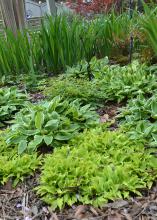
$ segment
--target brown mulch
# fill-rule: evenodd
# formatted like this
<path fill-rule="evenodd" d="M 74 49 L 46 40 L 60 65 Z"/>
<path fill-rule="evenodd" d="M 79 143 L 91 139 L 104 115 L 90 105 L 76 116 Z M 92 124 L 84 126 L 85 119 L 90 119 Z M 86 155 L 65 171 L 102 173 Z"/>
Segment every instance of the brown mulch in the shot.
<path fill-rule="evenodd" d="M 100 116 L 100 123 L 112 122 L 111 123 L 110 130 L 114 130 L 118 128 L 118 122 L 116 118 L 116 117 L 118 114 L 118 112 L 119 108 L 125 105 L 125 103 L 114 103 L 110 102 L 112 103 L 108 103 L 103 107 L 97 110 L 97 112 Z"/>
<path fill-rule="evenodd" d="M 45 99 L 46 99 L 46 95 L 45 97 L 42 93 L 30 93 L 30 95 L 31 99 L 30 99 L 32 103 L 36 103 L 41 101 Z"/>
<path fill-rule="evenodd" d="M 39 198 L 35 193 L 33 189 L 37 184 L 38 175 L 35 177 L 27 178 L 22 184 L 18 185 L 15 189 L 11 187 L 11 182 L 9 182 L 2 188 L 0 188 L 0 220 L 157 220 L 157 186 L 154 186 L 151 190 L 147 190 L 143 191 L 143 197 L 137 198 L 132 198 L 129 200 L 119 200 L 106 204 L 101 208 L 95 208 L 91 206 L 78 205 L 78 206 L 75 205 L 70 208 L 65 208 L 64 210 L 55 212 L 43 202 Z"/>

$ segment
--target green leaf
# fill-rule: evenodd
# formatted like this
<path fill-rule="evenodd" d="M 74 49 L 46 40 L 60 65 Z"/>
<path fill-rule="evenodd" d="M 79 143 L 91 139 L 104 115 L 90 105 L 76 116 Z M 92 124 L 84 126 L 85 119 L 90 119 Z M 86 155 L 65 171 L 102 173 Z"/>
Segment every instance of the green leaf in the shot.
<path fill-rule="evenodd" d="M 152 115 L 155 116 L 157 116 L 157 103 L 154 99 L 151 104 Z"/>
<path fill-rule="evenodd" d="M 53 140 L 53 136 L 44 136 L 44 140 L 47 145 L 50 145 L 51 144 Z"/>
<path fill-rule="evenodd" d="M 22 142 L 21 140 L 18 146 L 18 154 L 22 154 L 26 149 L 27 147 L 27 141 L 26 140 L 22 140 Z"/>
<path fill-rule="evenodd" d="M 60 133 L 58 134 L 53 138 L 59 141 L 63 141 L 70 140 L 73 136 L 73 134 L 67 133 Z"/>
<path fill-rule="evenodd" d="M 157 142 L 157 134 L 152 134 L 152 136 L 155 142 Z"/>
<path fill-rule="evenodd" d="M 56 130 L 58 128 L 59 124 L 59 120 L 53 119 L 55 120 L 52 120 L 48 121 L 46 125 L 45 126 L 47 129 L 48 127 L 54 130 Z"/>
<path fill-rule="evenodd" d="M 37 145 L 41 144 L 42 140 L 43 140 L 43 136 L 39 135 L 35 135 L 34 138 L 34 140 Z"/>
<path fill-rule="evenodd" d="M 58 120 L 59 120 L 60 116 L 56 111 L 53 111 L 51 115 L 52 118 Z"/>
<path fill-rule="evenodd" d="M 35 120 L 35 127 L 40 130 L 41 130 L 44 120 L 44 114 L 40 111 L 36 113 Z"/>

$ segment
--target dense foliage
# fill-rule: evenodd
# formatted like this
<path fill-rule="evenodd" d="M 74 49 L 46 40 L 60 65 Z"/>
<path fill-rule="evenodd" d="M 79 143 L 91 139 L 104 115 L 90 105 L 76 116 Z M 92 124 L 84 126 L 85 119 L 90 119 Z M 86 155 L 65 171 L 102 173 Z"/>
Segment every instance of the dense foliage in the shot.
<path fill-rule="evenodd" d="M 44 93 L 51 98 L 60 94 L 61 94 L 63 98 L 74 99 L 78 98 L 84 103 L 92 103 L 93 105 L 97 105 L 105 102 L 112 101 L 120 102 L 121 101 L 136 97 L 140 94 L 144 94 L 151 95 L 157 87 L 156 77 L 145 64 L 141 64 L 135 60 L 131 65 L 124 66 L 114 65 L 111 66 L 107 64 L 107 59 L 97 60 L 94 57 L 90 63 L 92 75 L 94 76 L 93 80 L 91 81 L 88 80 L 87 66 L 87 62 L 83 61 L 76 66 L 67 69 L 66 74 L 55 79 L 53 78 L 49 84 L 50 86 L 46 88 Z"/>
<path fill-rule="evenodd" d="M 113 14 L 95 18 L 94 20 L 88 21 L 82 18 L 73 16 L 72 19 L 67 16 L 59 16 L 54 18 L 50 17 L 45 18 L 39 32 L 31 32 L 26 30 L 23 34 L 19 32 L 17 36 L 14 36 L 11 32 L 7 31 L 6 34 L 7 40 L 0 39 L 0 72 L 1 76 L 7 76 L 11 74 L 15 75 L 24 74 L 36 74 L 40 72 L 46 72 L 55 74 L 65 70 L 67 65 L 71 66 L 85 58 L 89 60 L 94 56 L 103 57 L 111 54 L 113 50 L 119 49 L 121 43 L 125 49 L 129 46 L 125 44 L 126 39 L 129 39 L 129 34 L 132 23 L 126 14 L 117 17 L 113 12 Z M 124 30 L 123 25 L 128 29 Z M 121 54 L 123 50 L 119 50 Z"/>
<path fill-rule="evenodd" d="M 25 177 L 29 175 L 33 175 L 34 171 L 41 165 L 40 159 L 41 160 L 36 154 L 31 155 L 25 154 L 20 157 L 18 156 L 17 151 L 16 149 L 11 149 L 13 148 L 8 147 L 5 141 L 5 137 L 7 133 L 4 131 L 5 132 L 0 132 L 0 185 L 3 184 L 7 183 L 7 181 L 11 181 L 14 185 L 14 186 L 20 181 L 24 180 L 24 176 Z"/>
<path fill-rule="evenodd" d="M 124 126 L 129 129 L 129 133 L 133 139 L 146 139 L 149 147 L 152 146 L 157 146 L 157 98 L 156 94 L 149 98 L 145 98 L 143 95 L 139 95 L 136 99 L 130 100 L 128 104 L 125 108 L 121 109 L 121 113 L 119 116 L 120 119 L 121 117 L 121 121 Z"/>
<path fill-rule="evenodd" d="M 7 122 L 9 120 L 13 118 L 14 114 L 20 110 L 24 105 L 25 101 L 28 99 L 27 95 L 18 90 L 16 87 L 11 87 L 9 88 L 0 88 L 0 127 L 4 126 Z"/>
<path fill-rule="evenodd" d="M 155 176 L 157 160 L 155 158 L 145 151 L 143 144 L 139 142 L 130 141 L 128 137 L 119 131 L 116 132 L 102 131 L 99 129 L 86 132 L 82 135 L 77 137 L 70 146 L 55 150 L 54 154 L 46 157 L 41 176 L 40 185 L 38 188 L 38 192 L 43 198 L 45 202 L 49 204 L 54 208 L 58 207 L 61 209 L 67 204 L 71 206 L 75 203 L 80 202 L 84 204 L 91 204 L 95 206 L 100 206 L 109 200 L 113 200 L 117 198 L 126 198 L 129 196 L 129 192 L 133 192 L 140 195 L 139 189 L 152 185 L 152 181 L 157 177 Z M 148 175 L 151 173 L 155 174 L 152 176 Z"/>
<path fill-rule="evenodd" d="M 156 63 L 157 45 L 156 25 L 157 17 L 156 11 L 145 7 L 145 13 L 139 17 L 137 12 L 130 21 L 127 11 L 120 14 L 113 12 L 95 16 L 92 20 L 74 15 L 50 17 L 43 19 L 40 30 L 35 32 L 28 30 L 19 33 L 15 36 L 7 29 L 5 39 L 0 39 L 0 87 L 0 114 L 0 125 L 3 129 L 0 133 L 0 186 L 9 183 L 16 185 L 26 177 L 37 173 L 40 178 L 38 182 L 37 192 L 47 204 L 60 209 L 67 205 L 80 204 L 88 204 L 100 207 L 109 200 L 114 200 L 118 198 L 127 198 L 132 194 L 141 195 L 141 191 L 146 187 L 150 188 L 156 179 L 157 159 L 153 148 L 157 146 L 157 65 L 150 65 Z M 132 62 L 128 65 L 128 57 L 130 50 L 130 34 L 134 43 Z M 98 12 L 96 6 L 99 1 L 89 4 Z M 31 97 L 28 101 L 28 96 L 25 91 L 29 92 Z M 4 85 L 14 85 L 14 87 L 4 87 Z M 111 8 L 109 4 L 105 10 Z M 16 88 L 22 88 L 23 92 Z M 61 74 L 56 77 L 56 73 Z"/>
<path fill-rule="evenodd" d="M 90 105 L 80 106 L 80 103 L 76 100 L 72 102 L 67 101 L 63 101 L 60 97 L 56 97 L 49 102 L 40 103 L 36 105 L 28 104 L 26 108 L 22 109 L 20 113 L 16 115 L 15 121 L 13 126 L 12 126 L 7 139 L 7 144 L 14 146 L 18 145 L 18 150 L 19 154 L 23 153 L 26 149 L 29 153 L 35 150 L 41 145 L 54 147 L 69 140 L 74 137 L 77 133 L 85 128 L 91 127 L 97 125 L 99 121 L 97 116 L 95 112 L 90 108 Z"/>
<path fill-rule="evenodd" d="M 118 0 L 97 0 L 89 1 L 85 1 L 77 0 L 74 4 L 72 0 L 69 0 L 67 4 L 66 5 L 72 9 L 76 11 L 76 13 L 78 13 L 82 15 L 88 16 L 88 14 L 98 14 L 103 13 L 109 11 L 110 8 L 111 10 L 111 8 L 115 3 L 115 5 L 119 3 L 120 5 L 120 1 Z"/>

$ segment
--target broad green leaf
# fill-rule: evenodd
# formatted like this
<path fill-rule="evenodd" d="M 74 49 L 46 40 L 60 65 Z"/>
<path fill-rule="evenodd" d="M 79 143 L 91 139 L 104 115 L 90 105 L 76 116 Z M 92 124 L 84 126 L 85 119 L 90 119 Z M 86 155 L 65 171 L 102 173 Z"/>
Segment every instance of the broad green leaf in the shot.
<path fill-rule="evenodd" d="M 48 121 L 46 125 L 45 126 L 47 129 L 48 127 L 54 130 L 56 130 L 58 128 L 59 124 L 59 120 L 54 119 L 49 121 Z"/>
<path fill-rule="evenodd" d="M 44 136 L 44 140 L 47 145 L 50 145 L 51 144 L 53 140 L 53 136 Z"/>
<path fill-rule="evenodd" d="M 41 130 L 42 126 L 44 122 L 44 114 L 40 111 L 38 111 L 35 116 L 35 124 L 36 128 Z"/>
<path fill-rule="evenodd" d="M 154 99 L 151 104 L 152 115 L 157 116 L 157 103 Z"/>
<path fill-rule="evenodd" d="M 157 134 L 152 134 L 152 136 L 155 142 L 157 142 Z"/>
<path fill-rule="evenodd" d="M 26 140 L 22 140 L 22 142 L 21 140 L 18 146 L 18 154 L 22 154 L 26 149 L 27 147 L 27 141 Z"/>
<path fill-rule="evenodd" d="M 60 133 L 58 134 L 53 138 L 59 141 L 63 141 L 70 140 L 73 136 L 73 134 L 67 133 Z"/>
<path fill-rule="evenodd" d="M 36 144 L 37 145 L 41 144 L 42 140 L 43 140 L 43 136 L 39 135 L 35 135 L 34 138 L 34 140 Z"/>

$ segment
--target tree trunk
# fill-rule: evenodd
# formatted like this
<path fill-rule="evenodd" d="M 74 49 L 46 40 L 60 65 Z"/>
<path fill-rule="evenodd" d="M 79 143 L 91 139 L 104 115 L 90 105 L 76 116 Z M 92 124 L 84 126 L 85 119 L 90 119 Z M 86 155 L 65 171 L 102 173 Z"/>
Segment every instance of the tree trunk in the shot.
<path fill-rule="evenodd" d="M 3 17 L 6 27 L 10 29 L 16 35 L 18 29 L 22 30 L 25 26 L 25 7 L 24 0 L 0 0 L 0 5 L 2 9 L 2 13 Z"/>

